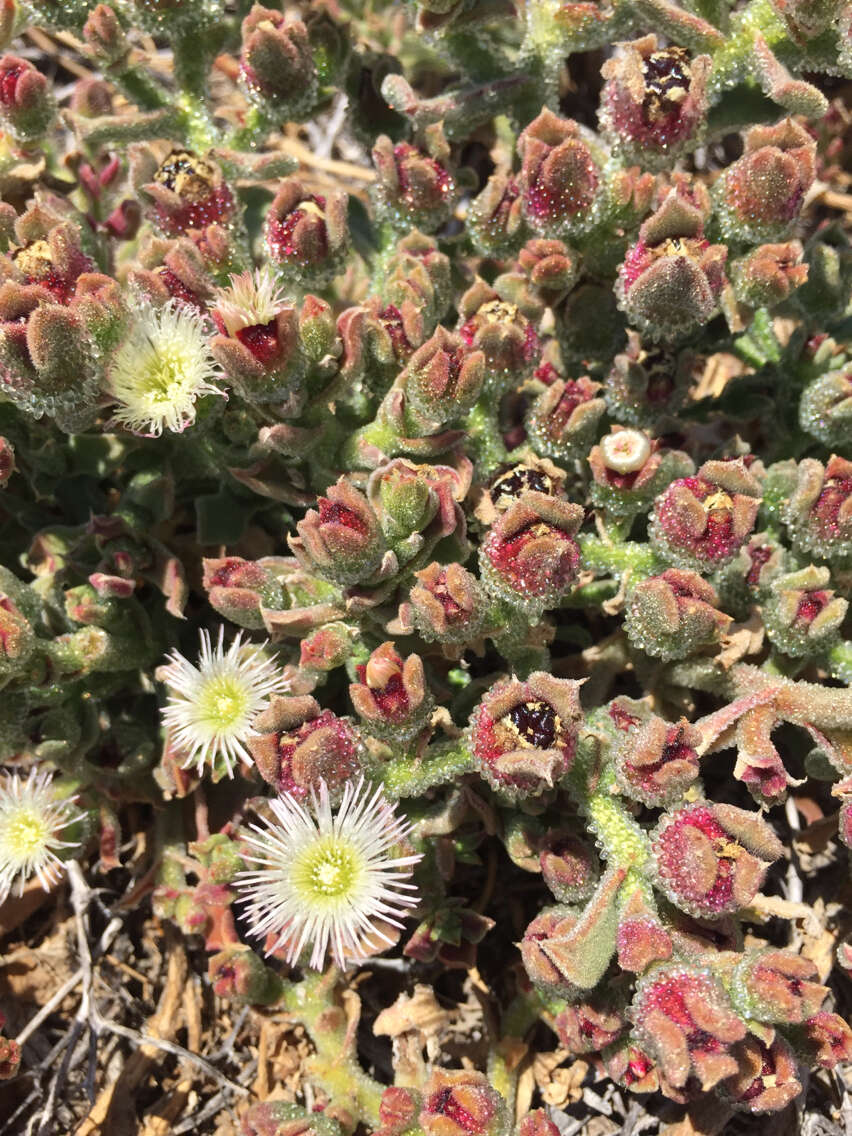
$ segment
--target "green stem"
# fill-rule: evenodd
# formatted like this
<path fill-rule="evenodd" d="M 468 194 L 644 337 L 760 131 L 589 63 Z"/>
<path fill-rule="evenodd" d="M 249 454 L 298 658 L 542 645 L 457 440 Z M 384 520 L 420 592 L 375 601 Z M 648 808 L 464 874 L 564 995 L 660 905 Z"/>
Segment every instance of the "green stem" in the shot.
<path fill-rule="evenodd" d="M 600 575 L 620 576 L 628 571 L 632 577 L 646 578 L 662 571 L 665 566 L 650 546 L 633 542 L 608 542 L 594 535 L 580 536 L 579 541 L 584 564 Z"/>
<path fill-rule="evenodd" d="M 844 640 L 838 643 L 828 651 L 825 662 L 833 678 L 848 684 L 852 684 L 852 642 Z"/>
<path fill-rule="evenodd" d="M 157 85 L 150 75 L 138 66 L 129 66 L 124 70 L 112 77 L 125 96 L 143 110 L 156 110 L 168 105 L 168 101 L 165 91 Z"/>
<path fill-rule="evenodd" d="M 507 461 L 508 456 L 499 427 L 498 417 L 499 399 L 492 394 L 482 396 L 469 413 L 466 422 L 468 447 L 472 451 L 471 455 L 484 472 L 496 469 L 501 464 Z"/>
<path fill-rule="evenodd" d="M 473 758 L 465 741 L 460 739 L 452 742 L 437 743 L 430 747 L 421 759 L 408 753 L 394 758 L 385 765 L 378 774 L 388 796 L 395 799 L 421 795 L 433 787 L 454 782 L 460 777 L 473 769 Z"/>

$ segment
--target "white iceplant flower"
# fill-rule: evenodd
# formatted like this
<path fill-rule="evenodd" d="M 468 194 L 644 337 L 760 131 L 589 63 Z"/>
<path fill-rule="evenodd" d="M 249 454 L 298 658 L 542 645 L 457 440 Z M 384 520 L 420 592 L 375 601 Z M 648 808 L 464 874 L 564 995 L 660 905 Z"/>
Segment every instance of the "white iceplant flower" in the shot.
<path fill-rule="evenodd" d="M 229 335 L 234 336 L 242 328 L 268 324 L 284 309 L 290 306 L 268 266 L 264 265 L 253 273 L 248 271 L 229 276 L 230 286 L 217 291 L 215 299 L 215 311 Z"/>
<path fill-rule="evenodd" d="M 146 436 L 160 436 L 164 431 L 181 432 L 195 421 L 197 398 L 209 394 L 225 394 L 211 381 L 220 376 L 208 347 L 207 329 L 202 317 L 184 305 L 173 300 L 157 310 L 144 302 L 134 317 L 129 332 L 109 362 L 106 376 L 108 392 L 116 403 L 113 421 L 134 433 Z"/>
<path fill-rule="evenodd" d="M 158 676 L 172 691 L 163 712 L 163 721 L 170 731 L 172 744 L 185 755 L 184 767 L 195 765 L 199 773 L 220 758 L 231 777 L 238 760 L 250 766 L 251 758 L 245 742 L 256 734 L 253 723 L 257 715 L 268 707 L 270 696 L 288 690 L 288 681 L 275 661 L 264 654 L 263 645 L 242 642 L 242 632 L 237 634 L 226 651 L 224 647 L 224 626 L 220 626 L 218 640 L 214 648 L 208 631 L 200 630 L 201 648 L 197 666 L 175 650 L 168 656 L 169 662 L 159 670 Z"/>
<path fill-rule="evenodd" d="M 35 876 L 46 891 L 57 882 L 65 869 L 58 852 L 79 847 L 78 842 L 63 840 L 60 835 L 66 828 L 82 819 L 83 815 L 75 809 L 73 798 L 56 797 L 50 772 L 32 769 L 25 781 L 16 773 L 7 774 L 0 786 L 0 904 L 14 891 L 19 896 L 30 878 Z"/>
<path fill-rule="evenodd" d="M 256 835 L 243 838 L 254 849 L 243 858 L 255 867 L 236 876 L 236 887 L 248 902 L 247 913 L 254 935 L 276 937 L 267 954 L 284 947 L 288 963 L 293 964 L 310 947 L 309 966 L 321 970 L 329 951 L 340 968 L 394 942 L 381 930 L 380 923 L 400 928 L 407 909 L 419 903 L 416 886 L 408 882 L 420 854 L 393 855 L 394 850 L 407 836 L 411 827 L 385 798 L 380 787 L 373 790 L 362 779 L 346 783 L 340 806 L 333 812 L 326 783 L 321 780 L 318 793 L 311 791 L 312 812 L 287 793 L 269 802 L 274 819 L 265 819 L 263 825 L 250 825 Z"/>

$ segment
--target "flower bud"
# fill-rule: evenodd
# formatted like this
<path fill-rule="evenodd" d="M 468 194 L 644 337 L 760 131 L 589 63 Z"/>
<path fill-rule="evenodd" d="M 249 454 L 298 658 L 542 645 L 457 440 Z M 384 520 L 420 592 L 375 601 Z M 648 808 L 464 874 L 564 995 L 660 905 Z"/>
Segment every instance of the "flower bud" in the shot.
<path fill-rule="evenodd" d="M 661 1089 L 659 1073 L 656 1066 L 649 1056 L 628 1038 L 621 1038 L 608 1048 L 603 1055 L 605 1068 L 608 1076 L 625 1088 L 637 1093 L 651 1093 Z"/>
<path fill-rule="evenodd" d="M 782 240 L 788 235 L 801 210 L 804 199 L 815 178 L 816 143 L 804 127 L 789 117 L 772 126 L 758 125 L 746 132 L 743 156 L 726 169 L 714 188 L 717 205 L 717 219 L 725 239 L 753 243 Z"/>
<path fill-rule="evenodd" d="M 589 898 L 595 890 L 599 875 L 599 864 L 592 850 L 586 842 L 575 836 L 561 831 L 550 831 L 542 838 L 539 860 L 544 881 L 558 902 L 572 904 L 579 903 Z"/>
<path fill-rule="evenodd" d="M 691 474 L 695 470 L 692 461 L 684 452 L 660 450 L 660 443 L 641 431 L 634 428 L 616 426 L 589 452 L 588 459 L 593 479 L 590 489 L 592 503 L 615 518 L 630 517 L 649 508 L 654 498 L 675 478 Z"/>
<path fill-rule="evenodd" d="M 211 606 L 228 620 L 248 629 L 259 630 L 264 626 L 260 608 L 278 609 L 285 606 L 284 590 L 280 582 L 259 562 L 246 560 L 239 557 L 203 559 L 203 583 Z"/>
<path fill-rule="evenodd" d="M 476 639 L 483 622 L 486 602 L 479 583 L 471 573 L 455 562 L 445 566 L 434 562 L 426 568 L 414 573 L 416 582 L 409 594 L 411 617 L 419 632 L 425 639 L 449 645 L 467 644 Z"/>
<path fill-rule="evenodd" d="M 479 772 L 493 787 L 514 798 L 540 794 L 545 786 L 552 787 L 570 768 L 574 757 L 580 708 L 577 681 L 561 680 L 541 672 L 534 672 L 526 682 L 514 680 L 498 683 L 489 690 L 471 719 L 471 747 Z"/>
<path fill-rule="evenodd" d="M 303 520 L 297 523 L 298 537 L 288 537 L 291 548 L 307 572 L 316 572 L 337 583 L 349 585 L 367 580 L 378 570 L 386 550 L 378 520 L 365 497 L 345 479 L 341 479 L 327 490 L 327 496 L 318 498 L 318 510 L 309 510 Z"/>
<path fill-rule="evenodd" d="M 634 426 L 653 429 L 679 410 L 686 401 L 697 358 L 691 351 L 676 352 L 643 344 L 635 331 L 629 331 L 627 351 L 616 356 L 605 381 L 603 393 L 609 413 L 617 421 Z"/>
<path fill-rule="evenodd" d="M 471 465 L 463 460 L 457 467 L 433 465 L 418 465 L 400 457 L 380 467 L 371 474 L 368 484 L 367 496 L 375 514 L 379 519 L 384 536 L 402 562 L 408 563 L 415 554 L 422 560 L 439 539 L 453 535 L 466 549 L 465 536 L 466 522 L 459 503 L 466 496 L 470 483 Z M 466 559 L 466 551 L 459 559 Z"/>
<path fill-rule="evenodd" d="M 763 621 L 770 640 L 776 648 L 793 657 L 813 655 L 830 647 L 836 639 L 848 608 L 848 601 L 836 595 L 830 587 L 831 573 L 828 568 L 809 565 L 801 570 L 781 575 L 774 580 L 763 608 Z"/>
<path fill-rule="evenodd" d="M 795 289 L 804 284 L 808 277 L 808 266 L 802 263 L 803 249 L 799 241 L 791 241 L 784 244 L 764 244 L 731 264 L 731 277 L 736 297 L 739 301 L 753 308 L 765 307 L 772 308 L 786 301 Z"/>
<path fill-rule="evenodd" d="M 573 287 L 579 272 L 579 256 L 560 241 L 535 238 L 528 241 L 519 251 L 516 270 L 522 283 L 519 296 L 528 297 L 528 304 L 555 307 Z M 502 280 L 508 281 L 511 276 L 501 276 L 497 283 L 498 289 Z"/>
<path fill-rule="evenodd" d="M 675 905 L 690 914 L 712 918 L 738 910 L 751 902 L 762 884 L 770 864 L 782 854 L 783 846 L 767 823 L 760 815 L 728 805 L 698 801 L 664 815 L 654 831 L 653 844 L 658 885 Z"/>
<path fill-rule="evenodd" d="M 852 1030 L 846 1021 L 836 1013 L 820 1011 L 802 1025 L 788 1032 L 796 1048 L 802 1052 L 810 1066 L 817 1065 L 825 1069 L 834 1069 L 838 1063 L 847 1063 L 852 1061 Z"/>
<path fill-rule="evenodd" d="M 652 544 L 659 553 L 678 567 L 699 571 L 710 571 L 730 562 L 745 543 L 754 526 L 760 502 L 761 486 L 742 459 L 704 462 L 695 476 L 676 480 L 657 498 L 649 529 Z"/>
<path fill-rule="evenodd" d="M 735 1004 L 743 1015 L 763 1022 L 800 1024 L 818 1013 L 829 992 L 828 988 L 816 982 L 817 968 L 811 960 L 783 951 L 770 948 L 762 951 L 748 953 L 737 965 L 730 987 Z"/>
<path fill-rule="evenodd" d="M 631 246 L 619 270 L 616 292 L 620 307 L 642 333 L 654 340 L 676 339 L 707 323 L 716 310 L 719 295 L 725 282 L 724 267 L 728 250 L 722 245 L 711 245 L 704 236 L 702 214 L 672 190 L 661 206 L 640 228 L 638 242 Z"/>
<path fill-rule="evenodd" d="M 544 1109 L 536 1109 L 526 1114 L 520 1121 L 518 1128 L 518 1136 L 559 1136 L 559 1129 Z"/>
<path fill-rule="evenodd" d="M 616 936 L 616 944 L 618 964 L 624 970 L 639 974 L 645 972 L 653 963 L 669 961 L 674 951 L 674 939 L 661 921 L 643 888 L 637 887 L 621 905 Z"/>
<path fill-rule="evenodd" d="M 687 966 L 670 965 L 657 968 L 640 981 L 630 1012 L 639 1042 L 659 1064 L 661 1070 L 674 1087 L 683 1088 L 691 1076 L 696 1077 L 705 1092 L 723 1080 L 738 1073 L 738 1065 L 731 1051 L 732 1044 L 745 1038 L 746 1026 L 734 1012 L 720 983 L 707 971 Z"/>
<path fill-rule="evenodd" d="M 331 1108 L 324 1112 L 314 1111 L 307 1114 L 302 1106 L 279 1100 L 262 1102 L 251 1105 L 241 1118 L 240 1136 L 340 1136 L 341 1130 L 340 1125 L 330 1114 Z"/>
<path fill-rule="evenodd" d="M 236 210 L 236 203 L 231 190 L 224 180 L 221 171 L 210 161 L 183 149 L 173 149 L 156 169 L 152 180 L 141 187 L 143 193 L 152 203 L 150 211 L 152 221 L 164 237 L 177 237 L 216 223 L 228 225 Z"/>
<path fill-rule="evenodd" d="M 266 249 L 270 259 L 281 276 L 309 288 L 320 288 L 344 270 L 349 249 L 349 237 L 347 217 L 347 194 L 332 189 L 323 196 L 313 194 L 294 176 L 282 182 L 267 213 L 264 231 Z"/>
<path fill-rule="evenodd" d="M 416 1090 L 399 1086 L 388 1086 L 383 1091 L 379 1106 L 379 1128 L 375 1131 L 383 1136 L 398 1136 L 415 1126 L 422 1103 L 420 1095 Z"/>
<path fill-rule="evenodd" d="M 573 585 L 579 566 L 579 548 L 574 538 L 583 518 L 582 507 L 539 492 L 526 493 L 495 521 L 479 549 L 483 584 L 493 594 L 532 616 L 555 604 Z"/>
<path fill-rule="evenodd" d="M 647 704 L 620 697 L 611 702 L 609 709 L 620 735 L 614 755 L 614 764 L 618 786 L 625 795 L 650 807 L 665 806 L 679 799 L 699 775 L 699 758 L 697 750 L 701 742 L 701 733 L 683 717 L 677 724 L 669 723 L 651 712 Z"/>
<path fill-rule="evenodd" d="M 579 992 L 593 989 L 603 976 L 615 951 L 617 923 L 617 895 L 625 874 L 623 870 L 608 872 L 601 880 L 593 896 L 582 910 L 563 906 L 546 909 L 529 925 L 520 946 L 523 962 L 533 984 L 545 993 L 553 993 L 576 1002 Z"/>
<path fill-rule="evenodd" d="M 283 991 L 283 983 L 279 976 L 262 962 L 257 954 L 247 946 L 241 944 L 226 948 L 210 958 L 208 964 L 208 976 L 215 994 L 222 998 L 245 1004 L 271 1004 L 279 999 Z"/>
<path fill-rule="evenodd" d="M 502 300 L 494 289 L 479 278 L 462 296 L 459 305 L 459 335 L 471 350 L 483 353 L 485 390 L 497 395 L 521 383 L 532 372 L 540 353 L 539 340 L 533 324 L 524 316 L 516 305 Z"/>
<path fill-rule="evenodd" d="M 499 1093 L 491 1087 L 483 1074 L 474 1070 L 448 1070 L 435 1068 L 423 1086 L 423 1105 L 420 1113 L 419 1122 L 425 1136 L 498 1136 L 505 1123 L 505 1102 Z"/>
<path fill-rule="evenodd" d="M 521 189 L 523 210 L 529 226 L 542 236 L 553 238 L 568 237 L 588 231 L 597 221 L 600 209 L 601 157 L 589 133 L 572 120 L 561 118 L 546 108 L 521 132 L 516 147 L 521 158 L 521 168 L 518 180 Z"/>
<path fill-rule="evenodd" d="M 262 110 L 282 121 L 300 121 L 310 114 L 317 100 L 318 88 L 316 72 L 307 30 L 301 20 L 286 21 L 281 12 L 255 4 L 241 23 L 242 49 L 240 61 L 240 82 L 248 98 Z"/>
<path fill-rule="evenodd" d="M 600 995 L 593 995 L 590 999 L 568 1005 L 555 1016 L 554 1026 L 561 1044 L 572 1054 L 577 1056 L 597 1052 L 616 1041 L 628 1027 L 624 1017 Z"/>
<path fill-rule="evenodd" d="M 350 698 L 367 731 L 375 736 L 402 744 L 409 741 L 424 727 L 430 715 L 433 701 L 427 688 L 422 660 L 414 653 L 404 660 L 396 653 L 393 643 L 387 642 L 372 652 L 367 663 L 356 668 L 359 682 L 349 685 Z"/>
<path fill-rule="evenodd" d="M 782 516 L 789 529 L 794 546 L 798 551 L 815 554 L 829 558 L 845 556 L 852 548 L 852 462 L 833 455 L 825 466 L 815 458 L 803 458 L 797 465 L 795 487 L 783 509 Z"/>
<path fill-rule="evenodd" d="M 798 1065 L 792 1050 L 785 1040 L 776 1034 L 770 1045 L 750 1033 L 745 1039 L 734 1046 L 731 1052 L 738 1065 L 738 1072 L 721 1083 L 717 1090 L 724 1101 L 739 1111 L 757 1114 L 780 1112 L 803 1091 L 803 1087 L 798 1075 Z"/>
<path fill-rule="evenodd" d="M 124 62 L 130 50 L 128 40 L 114 9 L 106 3 L 99 3 L 89 12 L 82 30 L 83 38 L 93 58 L 105 70 L 113 66 Z M 110 113 L 108 110 L 100 113 Z"/>
<path fill-rule="evenodd" d="M 451 216 L 457 192 L 455 181 L 448 167 L 449 150 L 440 126 L 428 127 L 425 151 L 404 141 L 394 145 L 386 135 L 378 137 L 372 152 L 377 178 L 373 188 L 373 199 L 378 217 L 403 233 L 415 227 L 429 234 L 441 227 Z"/>
<path fill-rule="evenodd" d="M 339 792 L 347 781 L 357 775 L 360 770 L 361 741 L 356 730 L 350 722 L 335 715 L 329 710 L 322 710 L 311 696 L 273 696 L 269 708 L 256 717 L 254 724 L 257 735 L 248 739 L 247 746 L 261 776 L 280 793 L 289 793 L 300 800 L 305 798 L 324 781 L 333 795 Z"/>
<path fill-rule="evenodd" d="M 802 429 L 828 447 L 848 448 L 848 441 L 852 427 L 852 364 L 826 373 L 809 383 L 802 393 L 799 408 L 799 423 Z"/>
<path fill-rule="evenodd" d="M 479 397 L 485 377 L 486 364 L 482 349 L 471 350 L 460 334 L 448 332 L 440 325 L 434 333 L 411 357 L 401 379 L 411 408 L 424 422 L 441 426 L 451 423 L 472 407 Z"/>
<path fill-rule="evenodd" d="M 324 672 L 329 672 L 345 664 L 352 655 L 354 632 L 346 623 L 334 622 L 325 625 L 300 641 L 300 668 Z"/>
<path fill-rule="evenodd" d="M 13 1078 L 17 1073 L 20 1065 L 21 1057 L 20 1045 L 15 1040 L 0 1036 L 0 1081 Z M 0 1025 L 5 1024 L 5 1019 L 0 1018 Z"/>
<path fill-rule="evenodd" d="M 484 256 L 499 258 L 507 258 L 516 252 L 522 241 L 525 227 L 520 195 L 520 189 L 514 177 L 510 173 L 498 172 L 491 176 L 479 195 L 469 204 L 466 219 L 466 229 L 477 252 Z"/>
<path fill-rule="evenodd" d="M 654 170 L 670 168 L 678 157 L 694 149 L 702 140 L 708 106 L 707 81 L 712 59 L 707 55 L 692 56 L 685 48 L 673 45 L 661 48 L 656 35 L 650 34 L 637 40 L 620 44 L 615 55 L 604 63 L 601 73 L 606 81 L 601 96 L 600 124 L 604 136 L 625 164 L 637 162 L 645 169 Z"/>
<path fill-rule="evenodd" d="M 668 569 L 660 575 L 643 580 L 635 585 L 629 596 L 625 612 L 624 628 L 631 643 L 653 657 L 667 661 L 687 657 L 699 648 L 716 642 L 731 622 L 730 617 L 718 609 L 718 596 L 712 586 L 695 573 L 679 569 Z"/>
<path fill-rule="evenodd" d="M 573 380 L 557 379 L 537 397 L 527 414 L 526 429 L 532 443 L 539 454 L 566 461 L 585 456 L 597 432 L 598 423 L 605 410 L 604 400 L 599 396 L 601 386 L 586 376 Z"/>
<path fill-rule="evenodd" d="M 56 110 L 54 98 L 47 79 L 30 63 L 14 55 L 7 54 L 0 57 L 0 121 L 7 132 L 21 145 L 31 145 L 44 135 L 52 124 Z"/>

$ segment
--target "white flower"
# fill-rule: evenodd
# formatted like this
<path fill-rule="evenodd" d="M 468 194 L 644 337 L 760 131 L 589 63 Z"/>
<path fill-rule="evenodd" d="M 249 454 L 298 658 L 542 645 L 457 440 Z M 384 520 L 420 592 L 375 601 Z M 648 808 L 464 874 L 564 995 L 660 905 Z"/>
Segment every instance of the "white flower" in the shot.
<path fill-rule="evenodd" d="M 230 277 L 230 287 L 217 290 L 215 311 L 230 336 L 235 336 L 236 332 L 246 327 L 269 324 L 283 309 L 290 306 L 267 265 L 252 273 L 248 271 Z"/>
<path fill-rule="evenodd" d="M 222 759 L 230 777 L 238 759 L 250 765 L 252 760 L 245 746 L 246 739 L 255 735 L 253 724 L 256 715 L 268 707 L 270 695 L 287 690 L 287 681 L 275 661 L 263 655 L 263 645 L 243 644 L 239 632 L 226 652 L 223 644 L 224 626 L 220 626 L 217 647 L 212 647 L 209 632 L 201 630 L 201 650 L 197 667 L 175 650 L 170 654 L 168 663 L 157 674 L 174 692 L 163 711 L 163 720 L 170 730 L 173 744 L 186 755 L 185 767 L 195 763 L 199 773 L 218 758 Z"/>
<path fill-rule="evenodd" d="M 269 801 L 275 820 L 264 820 L 265 827 L 251 825 L 257 835 L 244 837 L 257 851 L 244 857 L 258 868 L 237 875 L 236 885 L 249 901 L 247 912 L 255 935 L 277 935 L 270 952 L 285 946 L 287 961 L 294 964 L 306 947 L 310 947 L 310 966 L 321 970 L 329 947 L 336 965 L 363 959 L 367 951 L 392 942 L 377 926 L 378 922 L 401 927 L 400 918 L 418 902 L 415 885 L 407 882 L 420 855 L 391 856 L 392 849 L 407 837 L 410 826 L 377 789 L 371 794 L 362 777 L 357 783 L 347 782 L 338 812 L 333 815 L 327 787 L 322 781 L 318 798 L 312 790 L 313 816 L 289 794 Z"/>
<path fill-rule="evenodd" d="M 25 781 L 16 773 L 8 774 L 0 789 L 0 904 L 8 897 L 17 881 L 17 895 L 22 894 L 26 882 L 35 874 L 44 890 L 48 890 L 61 877 L 64 867 L 57 850 L 79 847 L 77 843 L 60 839 L 59 834 L 70 825 L 82 819 L 83 814 L 74 809 L 73 799 L 56 797 L 50 773 L 33 769 Z"/>
<path fill-rule="evenodd" d="M 113 420 L 132 432 L 146 436 L 160 436 L 164 429 L 178 433 L 195 421 L 195 404 L 198 396 L 224 393 L 211 382 L 218 374 L 208 346 L 204 321 L 200 315 L 173 300 L 158 311 L 143 303 L 126 337 L 113 356 L 107 370 L 107 389 L 117 405 Z"/>

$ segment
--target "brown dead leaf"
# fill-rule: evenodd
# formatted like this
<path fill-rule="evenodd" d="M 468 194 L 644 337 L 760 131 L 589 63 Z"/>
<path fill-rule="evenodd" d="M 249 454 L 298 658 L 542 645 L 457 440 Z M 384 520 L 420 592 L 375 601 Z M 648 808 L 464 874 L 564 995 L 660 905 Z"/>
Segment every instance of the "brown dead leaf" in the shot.
<path fill-rule="evenodd" d="M 567 1050 L 561 1048 L 551 1052 L 537 1054 L 533 1060 L 533 1072 L 544 1103 L 556 1108 L 562 1108 L 581 1099 L 582 1095 L 582 1085 L 589 1070 L 588 1063 L 580 1059 L 573 1060 L 570 1065 L 564 1067 L 563 1062 L 572 1057 Z"/>
<path fill-rule="evenodd" d="M 762 622 L 757 612 L 753 612 L 747 621 L 742 624 L 735 624 L 728 633 L 722 636 L 721 643 L 721 649 L 715 660 L 728 671 L 733 665 L 749 655 L 758 654 L 762 649 L 764 638 L 764 630 Z"/>
<path fill-rule="evenodd" d="M 374 1023 L 373 1031 L 376 1036 L 387 1036 L 395 1038 L 406 1032 L 417 1031 L 423 1035 L 424 1039 L 437 1034 L 446 1028 L 449 1022 L 449 1014 L 438 1003 L 431 987 L 421 984 L 416 984 L 413 995 L 400 994 L 394 1003 L 379 1014 Z"/>

